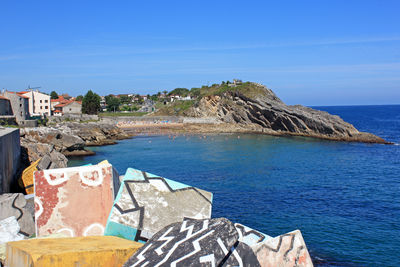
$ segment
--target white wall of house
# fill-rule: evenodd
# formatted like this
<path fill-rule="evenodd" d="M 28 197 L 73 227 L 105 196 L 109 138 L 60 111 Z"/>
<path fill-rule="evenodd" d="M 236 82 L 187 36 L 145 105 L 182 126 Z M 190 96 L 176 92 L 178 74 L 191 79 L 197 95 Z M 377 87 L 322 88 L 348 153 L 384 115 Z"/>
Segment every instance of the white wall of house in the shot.
<path fill-rule="evenodd" d="M 51 115 L 51 104 L 50 95 L 45 94 L 38 91 L 33 91 L 33 90 L 22 95 L 29 97 L 29 111 L 32 116 L 42 115 L 45 114 L 49 116 Z"/>

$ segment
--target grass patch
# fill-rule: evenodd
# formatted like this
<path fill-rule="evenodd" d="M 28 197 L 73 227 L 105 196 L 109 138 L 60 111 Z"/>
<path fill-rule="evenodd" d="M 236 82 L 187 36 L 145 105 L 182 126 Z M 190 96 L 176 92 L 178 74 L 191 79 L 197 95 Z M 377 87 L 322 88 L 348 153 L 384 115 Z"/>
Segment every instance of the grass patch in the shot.
<path fill-rule="evenodd" d="M 250 98 L 253 98 L 257 96 L 265 94 L 265 89 L 253 83 L 249 82 L 244 82 L 244 83 L 234 86 L 230 86 L 227 84 L 220 84 L 222 85 L 217 84 L 210 86 L 203 86 L 200 90 L 200 97 L 215 95 L 221 95 L 225 93 L 226 92 L 239 92 L 246 96 Z"/>
<path fill-rule="evenodd" d="M 166 105 L 161 106 L 157 112 L 156 111 L 155 115 L 172 116 L 178 116 L 185 115 L 185 111 L 186 111 L 194 105 L 195 101 L 195 100 L 177 100 L 173 102 Z"/>

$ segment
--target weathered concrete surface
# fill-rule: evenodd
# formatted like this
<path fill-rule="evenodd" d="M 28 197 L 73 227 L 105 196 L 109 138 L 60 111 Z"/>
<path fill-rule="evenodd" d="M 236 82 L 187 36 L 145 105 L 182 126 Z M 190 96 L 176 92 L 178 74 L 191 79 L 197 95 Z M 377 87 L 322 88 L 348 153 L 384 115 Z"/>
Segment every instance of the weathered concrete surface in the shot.
<path fill-rule="evenodd" d="M 268 239 L 255 245 L 252 248 L 256 255 L 261 266 L 271 267 L 278 266 L 301 266 L 308 267 L 313 266 L 313 264 L 302 236 L 300 230 L 296 230 L 289 233 L 273 238 Z"/>
<path fill-rule="evenodd" d="M 5 219 L 13 215 L 17 220 L 20 227 L 20 234 L 29 237 L 35 233 L 35 226 L 33 218 L 33 214 L 32 214 L 27 206 L 27 202 L 23 194 L 19 193 L 11 194 L 4 194 L 0 195 L 0 220 Z"/>
<path fill-rule="evenodd" d="M 14 216 L 12 216 L 5 219 L 0 220 L 0 265 L 5 263 L 5 258 L 6 242 L 14 241 L 18 241 L 24 239 L 24 236 L 19 233 L 20 232 L 20 228 L 18 222 Z"/>
<path fill-rule="evenodd" d="M 47 267 L 53 267 L 76 266 L 82 267 L 103 266 L 120 266 L 137 250 L 143 245 L 139 243 L 116 237 L 106 236 L 97 236 L 95 237 L 86 237 L 46 239 L 33 239 L 14 242 L 8 242 L 6 250 L 6 265 L 16 267 L 34 266 Z"/>
<path fill-rule="evenodd" d="M 205 266 L 220 266 L 233 246 L 234 246 L 238 239 L 238 234 L 233 224 L 228 220 L 224 218 L 219 218 L 215 219 L 195 220 L 188 219 L 182 222 L 170 224 L 157 233 L 124 264 L 125 267 L 132 266 L 176 266 Z"/>
<path fill-rule="evenodd" d="M 41 236 L 59 232 L 64 233 L 72 237 L 83 236 L 102 235 L 112 206 L 114 201 L 114 188 L 117 188 L 119 184 L 118 176 L 109 163 L 104 165 L 98 165 L 59 169 L 44 170 L 35 172 L 35 201 L 36 235 Z"/>
<path fill-rule="evenodd" d="M 9 193 L 13 185 L 16 185 L 17 181 L 16 174 L 19 168 L 20 164 L 20 155 L 21 151 L 20 144 L 20 136 L 19 129 L 11 128 L 4 128 L 0 126 L 0 193 Z"/>
<path fill-rule="evenodd" d="M 126 173 L 112 209 L 107 224 L 105 235 L 121 236 L 125 238 L 137 241 L 145 241 L 166 226 L 172 223 L 181 221 L 185 218 L 190 218 L 201 219 L 210 218 L 212 206 L 212 193 L 180 183 L 148 173 L 129 168 Z"/>

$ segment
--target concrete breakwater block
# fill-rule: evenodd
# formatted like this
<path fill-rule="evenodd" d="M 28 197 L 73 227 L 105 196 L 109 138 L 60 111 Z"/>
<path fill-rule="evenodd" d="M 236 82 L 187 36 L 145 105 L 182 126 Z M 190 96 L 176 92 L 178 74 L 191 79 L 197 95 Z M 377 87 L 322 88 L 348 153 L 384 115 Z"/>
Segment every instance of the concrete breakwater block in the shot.
<path fill-rule="evenodd" d="M 251 247 L 256 255 L 258 260 L 262 266 L 270 267 L 277 266 L 297 266 L 312 267 L 313 265 L 312 261 L 303 238 L 299 230 L 295 230 L 286 234 L 284 234 L 274 238 L 270 238 Z"/>
<path fill-rule="evenodd" d="M 131 240 L 140 241 L 146 241 L 163 228 L 171 223 L 180 222 L 185 218 L 205 219 L 211 217 L 212 203 L 212 193 L 168 179 L 134 169 L 129 168 L 126 173 L 110 214 L 105 231 L 105 235 L 120 236 Z"/>
<path fill-rule="evenodd" d="M 19 233 L 27 237 L 32 236 L 35 232 L 35 224 L 33 218 L 33 213 L 31 213 L 27 206 L 27 201 L 22 193 L 9 193 L 0 195 L 0 220 L 2 220 L 12 216 L 14 216 L 17 220 L 20 228 Z"/>
<path fill-rule="evenodd" d="M 144 266 L 218 266 L 226 260 L 227 256 L 237 241 L 239 236 L 233 224 L 228 220 L 224 218 L 198 220 L 186 219 L 182 222 L 170 224 L 157 233 L 124 264 L 125 267 Z"/>
<path fill-rule="evenodd" d="M 254 252 L 260 265 L 265 266 L 313 266 L 311 259 L 308 252 L 307 248 L 300 231 L 297 230 L 274 238 L 265 234 L 250 228 L 241 224 L 235 223 L 235 227 L 239 235 L 239 242 L 248 245 Z"/>
<path fill-rule="evenodd" d="M 26 237 L 18 232 L 20 232 L 20 228 L 18 223 L 15 217 L 13 216 L 0 220 L 0 267 L 2 263 L 3 265 L 5 260 L 5 255 L 6 243 L 12 241 L 16 241 L 21 240 L 25 238 Z"/>
<path fill-rule="evenodd" d="M 6 266 L 20 267 L 31 266 L 51 267 L 72 266 L 88 267 L 97 266 L 122 266 L 132 254 L 142 246 L 142 244 L 112 236 L 93 236 L 89 237 L 61 238 L 34 239 L 11 242 L 7 243 L 6 252 Z"/>
<path fill-rule="evenodd" d="M 42 236 L 54 233 L 64 233 L 70 237 L 83 236 L 103 235 L 107 220 L 114 201 L 114 197 L 119 184 L 118 174 L 109 163 L 102 165 L 98 165 L 69 168 L 44 170 L 35 172 L 35 210 L 36 236 Z"/>
<path fill-rule="evenodd" d="M 238 232 L 239 236 L 239 241 L 244 243 L 251 247 L 267 240 L 273 238 L 265 234 L 251 228 L 238 223 L 234 223 L 235 227 Z"/>

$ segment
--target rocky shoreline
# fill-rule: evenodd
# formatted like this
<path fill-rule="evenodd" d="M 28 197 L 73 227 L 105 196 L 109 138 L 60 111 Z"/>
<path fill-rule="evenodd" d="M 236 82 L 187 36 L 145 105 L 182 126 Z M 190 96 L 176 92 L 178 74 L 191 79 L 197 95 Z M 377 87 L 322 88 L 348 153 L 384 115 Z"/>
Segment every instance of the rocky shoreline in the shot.
<path fill-rule="evenodd" d="M 314 138 L 326 140 L 348 142 L 376 143 L 379 144 L 394 144 L 381 138 L 369 133 L 360 132 L 354 134 L 350 137 L 337 135 L 338 136 L 330 136 L 314 133 L 296 133 L 285 131 L 276 131 L 271 129 L 260 127 L 256 125 L 248 125 L 233 123 L 172 123 L 168 124 L 156 124 L 122 125 L 118 127 L 132 135 L 144 134 L 155 135 L 163 135 L 208 134 L 262 134 L 276 136 L 297 136 Z"/>
<path fill-rule="evenodd" d="M 173 108 L 162 108 L 153 115 L 157 116 L 166 115 L 173 115 L 173 113 L 178 113 L 185 118 L 207 119 L 213 122 L 212 124 L 203 123 L 200 128 L 196 125 L 186 124 L 181 127 L 190 132 L 212 133 L 219 132 L 223 133 L 228 132 L 238 132 L 259 133 L 278 136 L 300 136 L 339 141 L 391 144 L 391 143 L 381 138 L 370 133 L 360 132 L 351 124 L 345 121 L 337 115 L 332 115 L 327 112 L 299 105 L 287 105 L 270 89 L 263 85 L 251 82 L 245 82 L 245 83 L 233 86 L 221 85 L 216 84 L 209 87 L 202 87 L 200 91 L 200 96 L 195 100 L 191 106 L 187 107 L 182 102 L 180 107 L 177 103 Z"/>
<path fill-rule="evenodd" d="M 41 159 L 41 169 L 63 168 L 67 167 L 68 156 L 84 156 L 93 155 L 94 152 L 84 147 L 90 146 L 115 145 L 117 140 L 127 139 L 133 136 L 114 125 L 98 122 L 81 123 L 75 122 L 65 122 L 56 124 L 52 126 L 45 127 L 23 128 L 20 129 L 20 135 L 22 154 L 22 165 L 26 167 L 37 160 Z"/>

